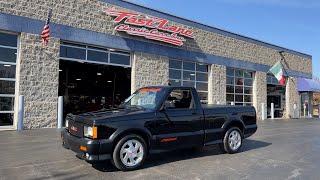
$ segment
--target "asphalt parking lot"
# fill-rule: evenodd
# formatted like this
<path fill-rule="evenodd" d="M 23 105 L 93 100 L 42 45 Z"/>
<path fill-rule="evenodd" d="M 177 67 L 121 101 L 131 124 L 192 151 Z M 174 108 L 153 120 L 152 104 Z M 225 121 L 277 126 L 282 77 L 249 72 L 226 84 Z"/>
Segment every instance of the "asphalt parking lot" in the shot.
<path fill-rule="evenodd" d="M 59 135 L 59 130 L 55 129 L 25 130 L 27 131 L 0 131 L 0 179 L 31 179 L 35 180 L 40 179 L 131 179 L 246 179 L 311 179 L 320 180 L 320 119 L 292 119 L 290 120 L 266 120 L 258 124 L 259 128 L 255 135 L 244 141 L 241 152 L 233 155 L 222 153 L 217 146 L 209 147 L 199 151 L 187 149 L 155 155 L 148 158 L 146 163 L 141 170 L 129 172 L 124 172 L 118 171 L 108 162 L 92 165 L 84 161 L 77 158 L 74 153 L 61 147 L 61 143 Z"/>

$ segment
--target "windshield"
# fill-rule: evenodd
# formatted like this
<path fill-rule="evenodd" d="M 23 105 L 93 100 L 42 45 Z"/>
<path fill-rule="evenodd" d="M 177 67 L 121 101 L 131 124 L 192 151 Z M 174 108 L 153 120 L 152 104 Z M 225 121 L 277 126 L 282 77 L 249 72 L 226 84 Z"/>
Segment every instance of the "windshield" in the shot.
<path fill-rule="evenodd" d="M 126 99 L 122 105 L 122 107 L 127 108 L 137 107 L 139 108 L 150 109 L 154 110 L 157 106 L 160 101 L 163 97 L 165 93 L 165 91 L 161 88 L 142 88 L 134 93 L 128 98 Z"/>

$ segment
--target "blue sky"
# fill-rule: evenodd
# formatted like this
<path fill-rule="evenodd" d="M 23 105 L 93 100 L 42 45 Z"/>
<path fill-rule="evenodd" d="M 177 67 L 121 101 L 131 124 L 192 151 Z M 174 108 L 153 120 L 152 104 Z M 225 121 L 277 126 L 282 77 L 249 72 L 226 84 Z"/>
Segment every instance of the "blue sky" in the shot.
<path fill-rule="evenodd" d="M 309 54 L 313 56 L 313 74 L 320 78 L 320 1 L 316 0 L 196 0 L 198 1 L 190 0 L 129 0 L 129 1 L 176 15 L 219 28 L 277 45 L 301 52 Z"/>

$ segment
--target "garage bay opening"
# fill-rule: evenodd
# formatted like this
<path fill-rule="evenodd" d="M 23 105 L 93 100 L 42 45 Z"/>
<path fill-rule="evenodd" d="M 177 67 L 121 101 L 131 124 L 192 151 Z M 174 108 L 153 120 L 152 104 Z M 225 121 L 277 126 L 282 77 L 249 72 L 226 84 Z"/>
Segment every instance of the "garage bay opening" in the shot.
<path fill-rule="evenodd" d="M 110 51 L 109 49 L 99 49 L 87 46 L 68 44 L 65 43 L 61 45 L 60 55 L 61 57 L 59 69 L 59 96 L 64 96 L 64 117 L 69 113 L 77 114 L 104 109 L 117 108 L 123 100 L 131 95 L 131 71 L 130 54 L 121 52 Z"/>

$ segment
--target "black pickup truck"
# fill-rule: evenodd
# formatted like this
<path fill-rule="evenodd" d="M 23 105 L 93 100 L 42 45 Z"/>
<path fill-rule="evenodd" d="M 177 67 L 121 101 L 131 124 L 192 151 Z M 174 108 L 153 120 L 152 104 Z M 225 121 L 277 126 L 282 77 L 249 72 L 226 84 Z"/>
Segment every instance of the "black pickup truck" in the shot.
<path fill-rule="evenodd" d="M 215 105 L 205 105 L 201 104 L 195 88 L 187 87 L 155 86 L 142 88 L 138 90 L 125 100 L 119 108 L 110 110 L 104 110 L 76 115 L 68 114 L 66 118 L 67 126 L 61 133 L 62 142 L 64 147 L 77 153 L 77 156 L 89 162 L 95 161 L 110 160 L 119 169 L 124 171 L 137 169 L 141 166 L 149 153 L 153 153 L 171 150 L 179 148 L 199 147 L 217 144 L 227 153 L 234 153 L 238 152 L 242 144 L 242 140 L 250 136 L 255 133 L 257 129 L 256 120 L 256 113 L 254 107 Z"/>

